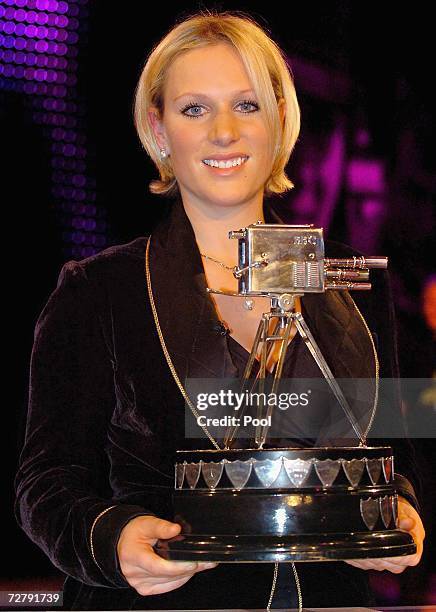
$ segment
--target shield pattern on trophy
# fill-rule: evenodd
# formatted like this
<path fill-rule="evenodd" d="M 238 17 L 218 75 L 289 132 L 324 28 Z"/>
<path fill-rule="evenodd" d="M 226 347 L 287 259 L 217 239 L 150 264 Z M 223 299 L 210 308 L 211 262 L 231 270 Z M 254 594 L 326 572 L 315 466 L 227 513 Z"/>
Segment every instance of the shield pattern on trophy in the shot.
<path fill-rule="evenodd" d="M 341 466 L 341 460 L 324 459 L 326 460 L 319 460 L 315 461 L 315 469 L 318 476 L 324 487 L 328 487 L 332 485 L 336 478 L 338 474 L 339 470 Z"/>
<path fill-rule="evenodd" d="M 379 515 L 379 503 L 377 498 L 373 498 L 369 498 L 360 500 L 360 510 L 362 518 L 365 524 L 369 530 L 373 530 L 377 522 Z"/>
<path fill-rule="evenodd" d="M 207 485 L 210 489 L 215 489 L 223 473 L 224 465 L 222 462 L 204 462 L 202 465 L 202 474 L 205 481 Z"/>
<path fill-rule="evenodd" d="M 285 457 L 283 459 L 286 472 L 290 481 L 295 487 L 299 487 L 303 485 L 307 478 L 309 474 L 313 461 L 312 459 L 307 460 L 297 459 L 289 459 Z"/>
<path fill-rule="evenodd" d="M 175 472 L 176 480 L 176 487 L 178 488 L 182 488 L 183 486 L 184 479 L 185 473 L 185 463 L 180 464 L 179 462 L 177 465 L 176 463 L 176 474 Z"/>
<path fill-rule="evenodd" d="M 387 496 L 380 497 L 379 500 L 380 508 L 380 512 L 384 525 L 387 530 L 391 522 L 392 518 L 392 508 L 390 496 L 386 495 Z"/>
<path fill-rule="evenodd" d="M 255 460 L 253 464 L 254 470 L 257 476 L 264 487 L 270 487 L 274 483 L 278 476 L 282 466 L 282 458 L 274 460 L 267 459 L 260 461 Z"/>
<path fill-rule="evenodd" d="M 366 459 L 367 472 L 373 485 L 377 485 L 381 474 L 382 467 L 382 463 L 383 459 L 381 458 L 375 458 L 371 459 Z"/>
<path fill-rule="evenodd" d="M 344 472 L 348 480 L 353 488 L 357 487 L 360 482 L 365 465 L 365 459 L 355 459 L 357 458 L 349 460 L 342 460 L 342 464 Z"/>
<path fill-rule="evenodd" d="M 393 458 L 391 457 L 384 457 L 383 460 L 382 464 L 384 477 L 387 484 L 391 481 L 393 474 Z"/>
<path fill-rule="evenodd" d="M 186 480 L 190 488 L 192 489 L 196 487 L 200 474 L 201 466 L 201 462 L 199 463 L 186 463 L 185 468 L 185 474 Z"/>
<path fill-rule="evenodd" d="M 228 477 L 235 488 L 239 490 L 243 488 L 247 482 L 250 476 L 252 468 L 252 460 L 245 461 L 239 460 L 234 461 L 225 463 L 225 470 Z"/>

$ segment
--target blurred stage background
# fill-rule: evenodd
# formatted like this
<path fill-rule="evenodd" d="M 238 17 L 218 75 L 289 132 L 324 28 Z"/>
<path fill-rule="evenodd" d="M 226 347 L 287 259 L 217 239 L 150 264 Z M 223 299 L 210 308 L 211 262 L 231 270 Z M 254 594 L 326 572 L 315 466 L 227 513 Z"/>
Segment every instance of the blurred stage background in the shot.
<path fill-rule="evenodd" d="M 240 2 L 186 2 L 178 4 L 99 2 L 95 0 L 1 0 L 0 5 L 0 86 L 1 190 L 6 264 L 2 281 L 9 312 L 5 325 L 14 332 L 8 355 L 13 394 L 5 410 L 3 434 L 6 448 L 2 526 L 9 539 L 10 556 L 4 566 L 0 589 L 60 585 L 61 575 L 16 526 L 13 516 L 13 477 L 24 425 L 29 357 L 35 320 L 55 284 L 62 262 L 95 254 L 103 248 L 148 233 L 165 209 L 164 202 L 148 193 L 148 181 L 157 174 L 142 150 L 133 128 L 132 103 L 136 82 L 148 51 L 177 20 L 201 8 L 246 11 L 271 32 L 290 60 L 302 109 L 302 132 L 287 172 L 297 187 L 275 201 L 287 223 L 311 222 L 323 226 L 329 238 L 344 241 L 363 253 L 388 255 L 398 316 L 401 369 L 403 377 L 430 377 L 433 373 L 435 321 L 434 206 L 436 188 L 434 123 L 435 91 L 432 64 L 434 34 L 429 5 L 419 1 L 408 7 L 393 3 L 346 1 L 288 3 Z M 403 575 L 373 574 L 372 581 L 381 605 L 436 604 L 436 566 L 430 559 L 431 542 L 435 543 L 433 521 L 436 460 L 433 440 L 417 441 L 425 487 L 424 510 L 427 531 L 426 552 L 421 566 L 407 570 Z"/>

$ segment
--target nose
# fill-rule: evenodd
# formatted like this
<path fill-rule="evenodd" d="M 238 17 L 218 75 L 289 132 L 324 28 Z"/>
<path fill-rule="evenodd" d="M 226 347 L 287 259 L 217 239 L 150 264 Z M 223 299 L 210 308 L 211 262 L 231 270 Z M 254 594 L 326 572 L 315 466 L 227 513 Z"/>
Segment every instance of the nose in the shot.
<path fill-rule="evenodd" d="M 231 110 L 223 110 L 222 112 L 218 112 L 214 118 L 210 128 L 209 137 L 210 141 L 219 145 L 226 145 L 239 139 L 239 130 L 238 121 Z"/>

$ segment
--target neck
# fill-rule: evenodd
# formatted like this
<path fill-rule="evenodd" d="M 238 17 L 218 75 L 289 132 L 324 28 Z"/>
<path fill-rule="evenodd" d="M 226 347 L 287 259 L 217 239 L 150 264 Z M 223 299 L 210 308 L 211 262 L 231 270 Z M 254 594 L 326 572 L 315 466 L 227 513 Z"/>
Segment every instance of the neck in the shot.
<path fill-rule="evenodd" d="M 232 266 L 237 263 L 238 241 L 229 239 L 228 235 L 230 230 L 238 230 L 259 220 L 264 222 L 262 198 L 248 203 L 235 206 L 204 206 L 183 201 L 184 208 L 193 228 L 200 252 L 218 259 L 224 263 Z"/>

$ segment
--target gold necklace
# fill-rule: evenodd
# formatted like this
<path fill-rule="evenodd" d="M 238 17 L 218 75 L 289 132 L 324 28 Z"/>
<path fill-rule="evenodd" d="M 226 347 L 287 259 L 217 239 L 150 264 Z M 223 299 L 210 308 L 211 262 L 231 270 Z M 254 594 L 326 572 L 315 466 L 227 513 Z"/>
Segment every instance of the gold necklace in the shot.
<path fill-rule="evenodd" d="M 225 269 L 229 270 L 233 272 L 237 270 L 237 266 L 229 266 L 226 264 L 214 258 L 203 253 L 200 253 L 201 257 L 202 257 L 211 261 L 218 264 Z"/>

